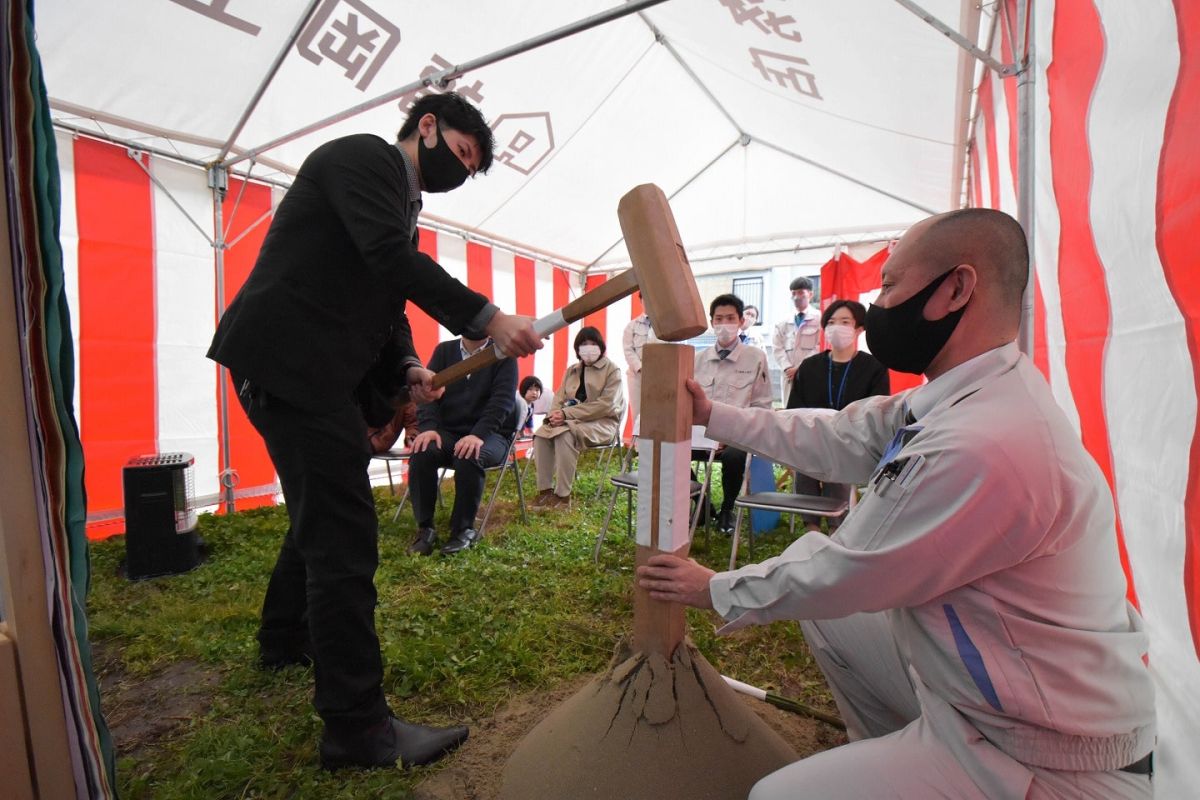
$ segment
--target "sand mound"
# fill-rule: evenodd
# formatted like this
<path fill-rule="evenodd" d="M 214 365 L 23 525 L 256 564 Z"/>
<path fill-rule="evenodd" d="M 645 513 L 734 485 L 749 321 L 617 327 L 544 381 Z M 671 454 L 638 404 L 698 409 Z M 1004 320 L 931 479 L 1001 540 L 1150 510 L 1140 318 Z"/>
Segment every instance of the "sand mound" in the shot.
<path fill-rule="evenodd" d="M 606 674 L 597 677 L 556 709 L 521 741 L 504 770 L 500 800 L 549 800 L 583 798 L 610 798 L 614 800 L 721 800 L 746 796 L 757 779 L 797 759 L 797 753 L 739 699 L 690 642 L 678 647 L 670 663 L 661 656 L 619 650 Z"/>

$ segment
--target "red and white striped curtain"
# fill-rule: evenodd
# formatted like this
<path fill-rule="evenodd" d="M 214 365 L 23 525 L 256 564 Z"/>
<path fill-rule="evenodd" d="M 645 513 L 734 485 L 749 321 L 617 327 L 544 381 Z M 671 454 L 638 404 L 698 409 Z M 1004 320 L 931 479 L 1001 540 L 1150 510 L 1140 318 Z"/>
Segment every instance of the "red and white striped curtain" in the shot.
<path fill-rule="evenodd" d="M 75 407 L 85 452 L 90 537 L 97 538 L 123 532 L 121 470 L 131 455 L 182 450 L 195 455 L 195 491 L 198 497 L 217 496 L 222 459 L 217 400 L 217 367 L 205 357 L 217 320 L 213 238 L 213 199 L 202 170 L 165 159 L 146 156 L 132 157 L 123 146 L 59 133 L 57 138 L 62 184 L 64 270 L 77 360 Z M 580 277 L 557 266 L 424 228 L 420 246 L 459 279 L 488 296 L 506 311 L 542 317 L 581 292 Z M 225 304 L 231 301 L 251 270 L 281 191 L 266 185 L 231 180 L 222 212 L 230 247 L 225 254 Z M 575 357 L 570 344 L 581 323 L 597 326 L 610 344 L 608 354 L 624 368 L 620 337 L 637 301 L 631 297 L 551 337 L 537 354 L 520 360 L 520 376 L 536 374 L 551 392 Z M 270 501 L 276 478 L 263 444 L 236 403 L 230 403 L 230 461 L 238 475 L 239 509 Z M 427 359 L 436 343 L 451 336 L 412 304 L 408 305 L 418 352 Z M 605 278 L 590 278 L 589 288 Z"/>
<path fill-rule="evenodd" d="M 1200 431 L 1197 408 L 1200 344 L 1200 271 L 1196 265 L 1200 226 L 1200 5 L 1186 0 L 1036 0 L 1033 18 L 1035 43 L 1034 164 L 1035 360 L 1112 488 L 1118 513 L 1118 546 L 1129 581 L 1129 596 L 1144 615 L 1151 639 L 1148 663 L 1157 680 L 1159 732 L 1157 791 L 1161 797 L 1194 797 L 1200 774 L 1193 748 L 1200 737 L 1200 520 Z M 1016 81 L 987 73 L 980 87 L 981 115 L 970 159 L 971 204 L 1016 212 Z M 994 55 L 1011 64 L 1007 21 L 1016 21 L 1015 0 L 1008 0 Z"/>

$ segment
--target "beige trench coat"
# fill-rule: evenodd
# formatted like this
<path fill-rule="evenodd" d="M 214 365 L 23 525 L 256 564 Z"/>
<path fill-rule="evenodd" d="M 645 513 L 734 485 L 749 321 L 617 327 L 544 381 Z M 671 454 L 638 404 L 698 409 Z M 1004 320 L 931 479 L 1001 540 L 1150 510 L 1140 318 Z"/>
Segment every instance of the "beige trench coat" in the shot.
<path fill-rule="evenodd" d="M 544 438 L 553 438 L 568 430 L 572 432 L 580 444 L 597 445 L 609 443 L 617 431 L 626 404 L 620 371 L 606 356 L 602 357 L 585 371 L 587 401 L 564 408 L 564 403 L 575 396 L 579 383 L 582 364 L 577 362 L 568 367 L 562 383 L 554 395 L 550 411 L 562 409 L 566 418 L 566 426 L 551 426 L 543 424 L 533 435 Z"/>

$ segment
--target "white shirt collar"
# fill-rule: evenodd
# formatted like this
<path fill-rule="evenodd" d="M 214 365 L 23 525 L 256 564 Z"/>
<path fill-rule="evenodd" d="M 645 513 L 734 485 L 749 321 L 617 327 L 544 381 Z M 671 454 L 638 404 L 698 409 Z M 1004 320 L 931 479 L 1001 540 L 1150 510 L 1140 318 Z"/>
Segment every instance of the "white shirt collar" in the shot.
<path fill-rule="evenodd" d="M 1008 371 L 1015 365 L 1021 354 L 1015 342 L 1010 342 L 967 360 L 944 373 L 934 380 L 913 390 L 907 398 L 908 409 L 918 421 L 945 401 L 954 399 L 984 380 Z"/>

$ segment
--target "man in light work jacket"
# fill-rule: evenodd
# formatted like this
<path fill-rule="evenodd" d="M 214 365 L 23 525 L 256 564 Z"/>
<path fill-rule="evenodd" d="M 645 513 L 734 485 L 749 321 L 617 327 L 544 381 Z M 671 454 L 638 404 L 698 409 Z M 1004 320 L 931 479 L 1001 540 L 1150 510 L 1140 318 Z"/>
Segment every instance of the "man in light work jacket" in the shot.
<path fill-rule="evenodd" d="M 324 723 L 319 757 L 326 768 L 411 766 L 433 762 L 467 738 L 466 727 L 436 728 L 410 724 L 392 716 L 382 689 L 382 662 L 375 623 L 378 522 L 368 476 L 367 426 L 387 423 L 397 397 L 407 392 L 420 402 L 440 396 L 414 350 L 405 308 L 409 299 L 453 332 L 473 331 L 474 338 L 492 337 L 510 356 L 526 355 L 541 346 L 528 318 L 505 315 L 417 249 L 417 221 L 422 191 L 447 192 L 492 164 L 493 138 L 480 112 L 453 92 L 418 100 L 394 144 L 372 135 L 347 136 L 322 145 L 305 160 L 273 219 L 252 272 L 219 323 L 208 356 L 229 368 L 238 400 L 264 441 L 280 480 L 291 523 L 267 588 L 258 636 L 261 663 L 268 668 L 311 661 L 315 668 L 314 704 Z"/>
<path fill-rule="evenodd" d="M 867 484 L 865 495 L 833 538 L 808 532 L 778 557 L 731 572 L 715 573 L 691 561 L 660 554 L 639 570 L 639 581 L 655 598 L 715 609 L 733 628 L 797 618 L 847 723 L 851 743 L 795 763 L 761 780 L 751 793 L 752 800 L 798 796 L 849 798 L 1150 798 L 1155 712 L 1142 619 L 1126 598 L 1127 583 L 1119 559 L 1112 499 L 1106 482 L 1032 364 L 1015 345 L 1029 264 L 1024 235 L 1012 217 L 991 210 L 964 210 L 933 217 L 910 228 L 883 268 L 882 291 L 866 317 L 871 352 L 891 369 L 926 374 L 929 384 L 893 396 L 867 398 L 827 417 L 803 409 L 778 413 L 713 404 L 692 384 L 694 416 L 712 438 L 734 442 L 829 481 Z"/>

